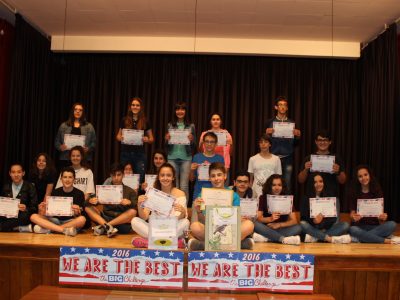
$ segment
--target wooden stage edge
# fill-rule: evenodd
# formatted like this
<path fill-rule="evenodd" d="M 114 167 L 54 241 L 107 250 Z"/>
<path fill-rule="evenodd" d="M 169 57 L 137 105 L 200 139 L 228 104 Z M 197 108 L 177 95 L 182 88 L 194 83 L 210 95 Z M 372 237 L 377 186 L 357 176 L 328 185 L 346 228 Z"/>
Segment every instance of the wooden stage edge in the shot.
<path fill-rule="evenodd" d="M 256 243 L 253 252 L 294 253 L 310 254 L 315 255 L 314 293 L 331 295 L 336 299 L 393 299 L 400 300 L 400 245 L 352 244 L 347 245 L 320 243 L 304 244 L 298 246 L 284 245 L 272 243 Z M 132 235 L 119 235 L 110 239 L 105 236 L 94 236 L 90 233 L 84 233 L 74 237 L 55 234 L 48 234 L 44 235 L 25 233 L 0 233 L 0 299 L 19 299 L 39 285 L 58 286 L 59 246 L 118 248 L 125 248 L 134 249 L 131 245 Z M 168 295 L 166 291 L 160 290 L 164 295 Z M 220 292 L 232 294 L 229 290 Z"/>

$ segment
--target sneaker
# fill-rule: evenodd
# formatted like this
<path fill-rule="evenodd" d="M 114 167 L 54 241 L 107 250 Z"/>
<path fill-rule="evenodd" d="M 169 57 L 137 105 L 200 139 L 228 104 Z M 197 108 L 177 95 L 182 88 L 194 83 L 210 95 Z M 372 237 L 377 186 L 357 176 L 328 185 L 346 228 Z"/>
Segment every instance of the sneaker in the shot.
<path fill-rule="evenodd" d="M 351 236 L 351 243 L 360 243 L 359 239 L 357 237 Z"/>
<path fill-rule="evenodd" d="M 254 240 L 251 238 L 245 238 L 245 239 L 241 241 L 241 249 L 243 249 L 252 250 L 254 246 Z"/>
<path fill-rule="evenodd" d="M 95 236 L 99 236 L 105 234 L 105 232 L 106 230 L 104 225 L 99 225 L 92 227 L 93 231 L 93 233 Z"/>
<path fill-rule="evenodd" d="M 41 226 L 37 225 L 35 225 L 33 229 L 34 232 L 40 234 L 47 234 L 51 232 L 49 229 L 42 228 Z"/>
<path fill-rule="evenodd" d="M 132 245 L 136 248 L 148 248 L 148 240 L 146 238 L 140 237 L 136 237 L 132 239 Z"/>
<path fill-rule="evenodd" d="M 75 236 L 77 235 L 77 231 L 75 227 L 66 227 L 68 228 L 64 228 L 63 233 L 67 236 Z"/>
<path fill-rule="evenodd" d="M 392 236 L 391 239 L 391 244 L 400 244 L 400 237 L 398 236 Z"/>
<path fill-rule="evenodd" d="M 30 225 L 22 226 L 18 226 L 18 231 L 21 232 L 28 232 L 32 233 L 33 232 L 32 228 L 32 224 L 28 224 Z"/>
<path fill-rule="evenodd" d="M 317 242 L 317 239 L 314 237 L 308 234 L 307 235 L 306 233 L 304 242 L 307 243 L 313 243 Z"/>
<path fill-rule="evenodd" d="M 194 238 L 191 238 L 188 243 L 188 247 L 189 251 L 200 251 L 204 250 L 205 246 L 204 247 L 204 242 L 202 242 Z"/>
<path fill-rule="evenodd" d="M 346 244 L 351 243 L 351 238 L 349 234 L 345 235 L 337 236 L 332 236 L 332 243 Z"/>
<path fill-rule="evenodd" d="M 300 245 L 300 236 L 298 235 L 294 236 L 292 236 L 284 237 L 282 241 L 282 244 L 295 245 Z"/>
<path fill-rule="evenodd" d="M 254 242 L 267 242 L 269 241 L 268 238 L 267 238 L 260 234 L 254 232 L 253 234 L 253 238 Z"/>
<path fill-rule="evenodd" d="M 178 249 L 184 249 L 185 247 L 185 240 L 183 238 L 179 238 L 178 241 Z"/>
<path fill-rule="evenodd" d="M 113 237 L 118 231 L 118 229 L 113 227 L 113 226 L 107 223 L 106 225 L 105 223 L 105 228 L 107 235 L 108 238 Z"/>

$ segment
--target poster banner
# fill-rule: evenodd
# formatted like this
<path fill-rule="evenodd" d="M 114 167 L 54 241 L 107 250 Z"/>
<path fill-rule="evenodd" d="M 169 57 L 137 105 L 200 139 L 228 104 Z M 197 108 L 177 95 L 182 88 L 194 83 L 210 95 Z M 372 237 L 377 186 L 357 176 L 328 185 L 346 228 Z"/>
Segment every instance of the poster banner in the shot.
<path fill-rule="evenodd" d="M 310 255 L 296 254 L 285 254 L 246 252 L 192 252 L 188 254 L 188 288 L 197 290 L 206 289 L 235 290 L 249 291 L 254 290 L 293 293 L 313 293 L 314 256 Z"/>
<path fill-rule="evenodd" d="M 63 246 L 60 249 L 59 284 L 80 285 L 113 286 L 148 288 L 177 289 L 183 289 L 183 275 L 184 253 L 176 251 L 142 250 L 107 248 L 90 248 Z"/>

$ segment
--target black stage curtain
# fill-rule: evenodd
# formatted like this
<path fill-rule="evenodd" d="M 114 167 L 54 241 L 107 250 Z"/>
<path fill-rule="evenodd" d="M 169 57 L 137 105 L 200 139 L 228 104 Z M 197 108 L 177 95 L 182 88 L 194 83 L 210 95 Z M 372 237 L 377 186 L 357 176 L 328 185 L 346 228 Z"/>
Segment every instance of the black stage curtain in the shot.
<path fill-rule="evenodd" d="M 152 150 L 163 146 L 163 139 L 167 123 L 172 118 L 174 103 L 179 100 L 185 100 L 189 103 L 191 120 L 195 123 L 198 135 L 208 128 L 208 119 L 211 112 L 219 112 L 223 115 L 224 125 L 233 135 L 235 148 L 233 156 L 232 173 L 239 169 L 246 169 L 249 157 L 258 152 L 257 141 L 266 120 L 274 115 L 273 102 L 278 95 L 286 95 L 289 100 L 289 114 L 297 123 L 302 132 L 302 138 L 296 151 L 294 175 L 298 173 L 303 157 L 314 150 L 313 136 L 318 129 L 325 128 L 331 130 L 334 143 L 332 149 L 343 156 L 348 174 L 354 165 L 363 162 L 371 163 L 379 161 L 381 168 L 376 170 L 379 177 L 385 180 L 384 185 L 388 201 L 395 202 L 394 178 L 396 167 L 392 146 L 398 130 L 395 120 L 395 97 L 385 99 L 393 108 L 378 115 L 368 115 L 364 110 L 366 100 L 372 113 L 382 100 L 374 96 L 396 90 L 392 80 L 373 85 L 375 90 L 362 99 L 363 84 L 370 84 L 365 78 L 375 79 L 375 70 L 367 65 L 378 66 L 381 72 L 386 73 L 390 62 L 394 63 L 393 56 L 374 56 L 373 62 L 367 62 L 365 57 L 357 61 L 353 60 L 224 56 L 142 54 L 63 54 L 50 52 L 48 41 L 34 32 L 22 18 L 17 18 L 17 50 L 14 62 L 14 71 L 8 123 L 10 142 L 7 146 L 7 161 L 20 160 L 27 164 L 37 152 L 44 150 L 54 154 L 53 140 L 59 124 L 66 119 L 72 103 L 79 100 L 85 104 L 88 119 L 95 126 L 98 142 L 93 169 L 99 183 L 107 176 L 108 164 L 119 159 L 119 145 L 114 139 L 121 119 L 126 112 L 129 97 L 140 96 L 145 102 L 145 109 L 156 138 L 155 144 L 147 149 L 149 158 Z M 388 46 L 393 47 L 391 39 L 387 34 L 373 43 L 383 53 Z M 387 143 L 371 143 L 365 148 L 367 134 L 383 140 L 382 130 L 385 130 Z M 300 196 L 302 188 L 296 185 L 295 192 Z M 25 43 L 29 44 L 28 49 L 22 47 Z M 389 63 L 381 65 L 381 59 Z"/>

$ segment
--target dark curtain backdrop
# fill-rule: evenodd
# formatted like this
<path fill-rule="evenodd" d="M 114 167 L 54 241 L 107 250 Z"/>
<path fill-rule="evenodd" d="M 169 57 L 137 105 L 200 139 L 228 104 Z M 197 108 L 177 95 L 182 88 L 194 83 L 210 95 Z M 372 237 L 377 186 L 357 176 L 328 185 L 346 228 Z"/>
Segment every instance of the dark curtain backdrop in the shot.
<path fill-rule="evenodd" d="M 153 54 L 58 54 L 49 52 L 49 42 L 32 29 L 22 18 L 18 16 L 16 26 L 17 50 L 15 58 L 8 123 L 7 161 L 21 160 L 27 165 L 40 150 L 55 154 L 53 143 L 55 134 L 60 123 L 66 119 L 72 103 L 81 100 L 85 105 L 88 118 L 96 128 L 98 144 L 93 168 L 99 183 L 107 176 L 108 164 L 119 159 L 119 145 L 114 139 L 121 119 L 126 112 L 129 97 L 138 96 L 144 99 L 145 109 L 156 138 L 155 144 L 147 149 L 148 157 L 155 148 L 162 147 L 167 123 L 171 118 L 175 101 L 186 100 L 190 107 L 189 116 L 196 126 L 198 136 L 208 128 L 208 119 L 211 112 L 219 112 L 223 115 L 224 125 L 233 135 L 235 147 L 233 157 L 232 172 L 247 167 L 248 158 L 258 152 L 257 139 L 263 130 L 266 119 L 274 116 L 273 101 L 279 94 L 289 98 L 289 113 L 302 131 L 301 141 L 296 151 L 294 174 L 298 173 L 303 157 L 314 150 L 313 136 L 317 129 L 324 128 L 331 130 L 334 142 L 333 150 L 342 155 L 346 163 L 346 170 L 350 173 L 351 167 L 361 162 L 374 163 L 379 177 L 385 179 L 384 188 L 394 211 L 392 215 L 399 215 L 395 202 L 398 194 L 394 187 L 396 171 L 399 166 L 393 150 L 399 130 L 395 119 L 397 107 L 394 78 L 383 83 L 372 66 L 379 67 L 379 72 L 387 73 L 390 63 L 396 64 L 393 53 L 382 56 L 374 52 L 368 54 L 374 62 L 370 62 L 364 57 L 357 61 L 351 60 L 226 56 L 163 55 Z M 389 47 L 394 47 L 390 34 L 386 33 L 372 44 L 382 53 Z M 382 94 L 386 94 L 385 105 L 389 109 L 382 111 Z M 366 145 L 373 136 L 383 143 L 371 143 Z M 376 83 L 370 92 L 362 86 Z M 295 193 L 301 195 L 301 187 L 296 184 Z"/>

